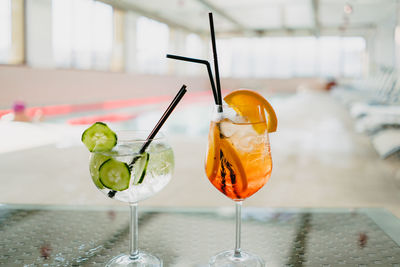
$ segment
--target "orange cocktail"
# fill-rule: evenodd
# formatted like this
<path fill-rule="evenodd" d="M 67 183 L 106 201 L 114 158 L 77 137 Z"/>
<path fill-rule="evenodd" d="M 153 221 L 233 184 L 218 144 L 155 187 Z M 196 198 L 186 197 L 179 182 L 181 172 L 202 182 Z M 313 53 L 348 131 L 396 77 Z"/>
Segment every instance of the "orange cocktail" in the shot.
<path fill-rule="evenodd" d="M 257 122 L 253 123 L 245 122 L 240 123 L 234 122 L 227 118 L 217 121 L 212 121 L 210 125 L 209 138 L 208 142 L 209 144 L 205 167 L 207 176 L 212 184 L 225 195 L 234 200 L 242 200 L 252 195 L 265 185 L 270 177 L 272 169 L 272 164 L 269 141 L 267 132 L 258 133 L 256 130 L 258 125 L 266 122 Z M 222 109 L 228 109 L 227 106 Z"/>
<path fill-rule="evenodd" d="M 262 95 L 254 91 L 241 89 L 231 92 L 224 98 L 226 105 L 216 105 L 210 125 L 208 144 L 205 167 L 206 174 L 211 183 L 223 194 L 235 201 L 236 211 L 236 234 L 235 249 L 221 252 L 213 256 L 208 263 L 212 267 L 231 266 L 243 266 L 261 267 L 265 265 L 263 259 L 256 255 L 241 250 L 241 210 L 242 202 L 263 187 L 270 178 L 272 167 L 271 154 L 268 133 L 276 131 L 277 125 L 277 117 L 271 105 Z"/>
<path fill-rule="evenodd" d="M 210 124 L 208 147 L 205 166 L 207 176 L 210 181 L 217 189 L 230 198 L 236 201 L 243 200 L 252 195 L 265 185 L 270 177 L 272 169 L 272 164 L 268 132 L 272 132 L 276 130 L 277 122 L 275 113 L 269 103 L 260 95 L 254 91 L 246 90 L 238 90 L 231 93 L 224 98 L 225 102 L 230 105 L 221 106 L 217 106 Z"/>

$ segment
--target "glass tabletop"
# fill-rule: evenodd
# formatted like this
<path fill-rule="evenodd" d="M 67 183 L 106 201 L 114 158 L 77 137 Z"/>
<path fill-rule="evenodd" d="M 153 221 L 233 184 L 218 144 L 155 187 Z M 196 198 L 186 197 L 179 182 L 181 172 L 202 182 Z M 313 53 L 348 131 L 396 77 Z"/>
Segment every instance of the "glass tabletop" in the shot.
<path fill-rule="evenodd" d="M 384 209 L 269 209 L 243 207 L 242 248 L 262 256 L 268 266 L 369 266 L 373 265 L 390 266 L 400 266 L 400 220 Z M 111 258 L 123 252 L 128 252 L 129 212 L 128 207 L 36 206 L 30 205 L 0 205 L 0 266 L 103 266 Z M 140 207 L 139 212 L 139 244 L 140 248 L 162 258 L 165 266 L 207 266 L 208 259 L 217 252 L 234 247 L 234 210 L 230 208 L 199 209 L 150 208 Z"/>

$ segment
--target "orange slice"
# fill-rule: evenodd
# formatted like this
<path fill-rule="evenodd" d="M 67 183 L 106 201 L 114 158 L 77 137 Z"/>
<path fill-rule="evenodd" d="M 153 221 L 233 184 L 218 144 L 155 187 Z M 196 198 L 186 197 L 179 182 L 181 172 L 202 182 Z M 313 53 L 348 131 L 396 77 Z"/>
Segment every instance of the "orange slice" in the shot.
<path fill-rule="evenodd" d="M 242 191 L 243 191 L 247 190 L 248 184 L 246 173 L 241 162 L 240 158 L 235 149 L 229 141 L 225 139 L 220 139 L 220 148 L 223 154 L 226 159 L 233 167 L 237 172 L 236 177 L 236 181 L 239 186 L 240 186 Z"/>
<path fill-rule="evenodd" d="M 242 116 L 247 118 L 251 123 L 255 123 L 260 121 L 260 116 L 259 112 L 256 107 L 257 105 L 262 106 L 267 113 L 268 120 L 265 124 L 259 123 L 253 125 L 254 129 L 260 134 L 265 132 L 266 129 L 269 132 L 275 132 L 277 128 L 277 119 L 276 114 L 274 110 L 268 101 L 260 94 L 254 91 L 246 89 L 241 89 L 233 91 L 224 97 L 225 102 L 233 108 Z M 261 116 L 265 116 L 263 113 Z"/>
<path fill-rule="evenodd" d="M 205 168 L 206 170 L 206 174 L 210 181 L 212 181 L 216 178 L 220 164 L 220 133 L 218 125 L 215 123 L 211 123 L 210 128 L 210 133 L 208 142 L 208 146 L 207 159 Z"/>

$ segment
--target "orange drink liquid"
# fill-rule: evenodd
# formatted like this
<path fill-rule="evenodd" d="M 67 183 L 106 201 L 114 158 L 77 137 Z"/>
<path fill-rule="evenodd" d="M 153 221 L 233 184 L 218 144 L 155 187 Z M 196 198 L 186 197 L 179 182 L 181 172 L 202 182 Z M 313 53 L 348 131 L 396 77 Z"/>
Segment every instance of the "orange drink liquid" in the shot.
<path fill-rule="evenodd" d="M 226 118 L 218 121 L 211 121 L 208 140 L 208 147 L 205 166 L 207 176 L 211 183 L 221 192 L 233 200 L 237 201 L 246 199 L 255 193 L 264 186 L 270 177 L 272 169 L 272 164 L 269 140 L 267 130 L 261 133 L 255 129 L 266 122 L 255 123 L 245 122 L 238 123 Z"/>

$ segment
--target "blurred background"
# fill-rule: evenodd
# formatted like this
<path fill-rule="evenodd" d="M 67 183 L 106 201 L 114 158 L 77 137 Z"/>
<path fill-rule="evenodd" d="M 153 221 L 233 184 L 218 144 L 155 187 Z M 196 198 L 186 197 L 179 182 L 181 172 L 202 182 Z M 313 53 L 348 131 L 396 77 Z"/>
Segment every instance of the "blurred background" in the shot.
<path fill-rule="evenodd" d="M 274 105 L 278 118 L 278 131 L 270 136 L 274 167 L 271 179 L 262 190 L 246 201 L 244 205 L 266 207 L 385 207 L 400 217 L 400 83 L 397 68 L 400 64 L 400 3 L 395 0 L 154 0 L 0 0 L 0 182 L 0 203 L 15 203 L 90 205 L 120 205 L 115 201 L 105 198 L 92 184 L 88 169 L 89 154 L 80 141 L 81 132 L 95 121 L 105 121 L 114 129 L 151 129 L 183 83 L 188 86 L 188 92 L 163 129 L 167 133 L 174 150 L 176 164 L 174 178 L 162 192 L 142 204 L 152 206 L 185 206 L 190 207 L 231 206 L 231 201 L 218 192 L 208 181 L 204 173 L 204 157 L 206 149 L 210 107 L 213 100 L 205 66 L 167 59 L 167 53 L 213 61 L 207 12 L 213 12 L 223 95 L 237 88 L 253 89 L 264 95 Z"/>

